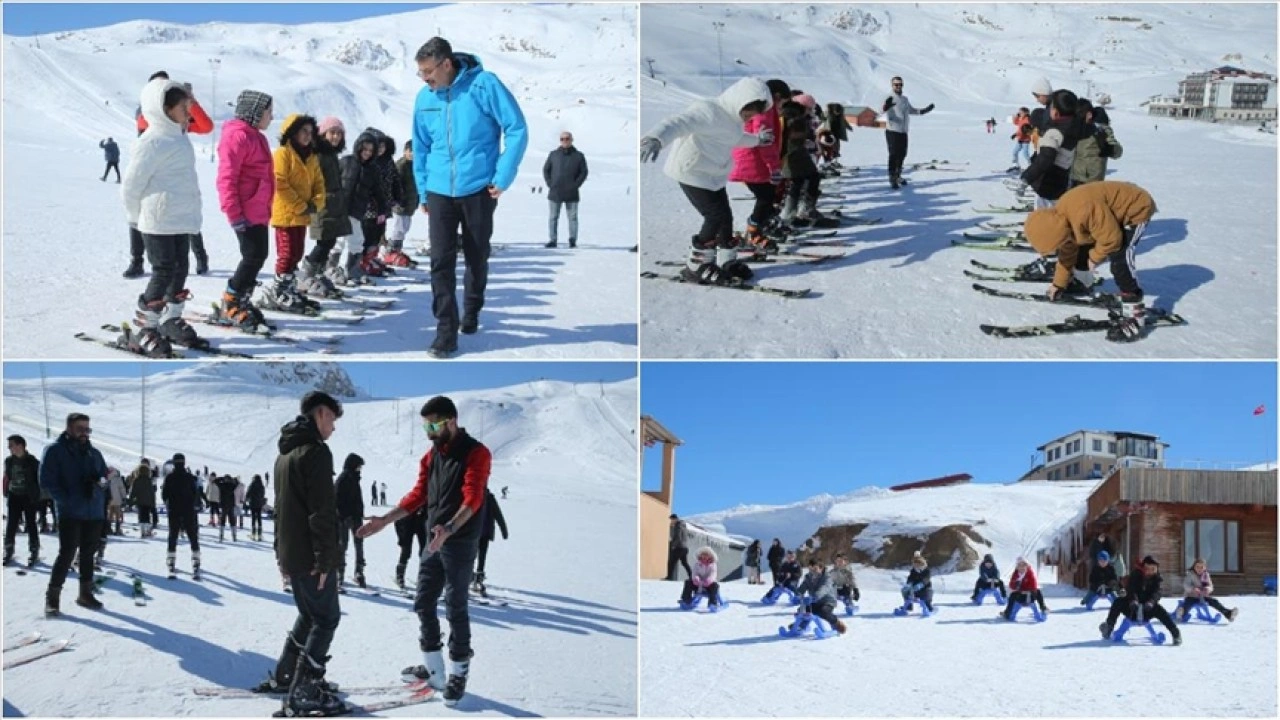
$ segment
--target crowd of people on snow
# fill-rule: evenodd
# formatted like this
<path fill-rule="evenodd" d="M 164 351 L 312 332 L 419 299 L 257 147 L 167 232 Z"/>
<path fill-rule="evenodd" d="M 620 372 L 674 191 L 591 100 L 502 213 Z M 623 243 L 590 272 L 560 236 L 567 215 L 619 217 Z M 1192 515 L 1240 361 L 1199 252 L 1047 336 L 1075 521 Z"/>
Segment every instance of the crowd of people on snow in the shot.
<path fill-rule="evenodd" d="M 837 551 L 829 568 L 810 544 L 801 549 L 810 555 L 803 566 L 796 550 L 787 550 L 780 539 L 776 537 L 766 552 L 758 538 L 744 549 L 742 568 L 748 584 L 767 584 L 762 577 L 762 563 L 767 563 L 773 585 L 760 602 L 772 605 L 782 594 L 793 596 L 802 607 L 795 613 L 819 617 L 839 634 L 847 633 L 847 625 L 834 612 L 839 602 L 851 610 L 861 597 L 852 567 L 844 553 Z M 1159 621 L 1169 630 L 1175 645 L 1181 645 L 1181 633 L 1170 613 L 1159 604 L 1163 594 L 1163 578 L 1159 573 L 1159 563 L 1149 554 L 1126 577 L 1122 557 L 1116 554 L 1114 544 L 1104 532 L 1090 542 L 1088 553 L 1081 561 L 1089 563 L 1088 587 L 1079 604 L 1091 609 L 1098 598 L 1105 597 L 1111 602 L 1107 619 L 1098 627 L 1104 638 L 1110 637 L 1121 614 L 1135 622 Z M 704 596 L 711 610 L 726 603 L 720 595 L 718 555 L 710 546 L 699 547 L 692 566 L 687 562 L 690 532 L 685 522 L 673 513 L 669 519 L 668 580 L 678 580 L 677 565 L 682 566 L 686 574 L 680 599 L 682 607 L 690 608 L 698 595 Z M 988 591 L 1005 600 L 998 618 L 1012 622 L 1019 607 L 1037 607 L 1042 618 L 1050 611 L 1031 564 L 1020 555 L 1007 582 L 1003 578 L 992 554 L 984 555 L 969 599 L 978 604 Z M 1238 608 L 1226 608 L 1213 594 L 1214 588 L 1206 560 L 1197 557 L 1185 573 L 1182 597 L 1175 611 L 1178 620 L 1186 620 L 1199 602 L 1218 611 L 1232 623 L 1238 615 Z M 931 569 L 920 551 L 914 551 L 906 579 L 900 588 L 903 604 L 894 614 L 909 612 L 919 602 L 927 614 L 935 610 Z"/>

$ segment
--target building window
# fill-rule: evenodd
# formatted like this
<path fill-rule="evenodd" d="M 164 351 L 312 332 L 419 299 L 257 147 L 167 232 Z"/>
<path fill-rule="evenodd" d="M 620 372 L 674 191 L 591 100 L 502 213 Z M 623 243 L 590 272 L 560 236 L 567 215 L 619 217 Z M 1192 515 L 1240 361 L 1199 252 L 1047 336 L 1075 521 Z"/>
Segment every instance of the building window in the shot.
<path fill-rule="evenodd" d="M 1102 470 L 1102 466 L 1101 463 L 1094 463 L 1093 468 L 1093 472 L 1096 473 L 1100 474 Z"/>
<path fill-rule="evenodd" d="M 1102 440 L 1098 439 L 1092 439 L 1092 452 L 1097 453 L 1102 452 Z"/>
<path fill-rule="evenodd" d="M 1078 439 L 1073 441 L 1072 440 L 1070 453 L 1073 454 L 1080 452 L 1082 444 L 1081 445 L 1081 440 Z"/>
<path fill-rule="evenodd" d="M 1116 442 L 1112 441 L 1109 441 L 1107 446 L 1108 448 L 1108 454 L 1115 455 L 1117 449 Z"/>
<path fill-rule="evenodd" d="M 1239 573 L 1242 565 L 1240 556 L 1239 539 L 1239 523 L 1235 521 L 1215 519 L 1184 520 L 1184 567 L 1189 569 L 1197 557 L 1204 559 L 1210 572 Z"/>

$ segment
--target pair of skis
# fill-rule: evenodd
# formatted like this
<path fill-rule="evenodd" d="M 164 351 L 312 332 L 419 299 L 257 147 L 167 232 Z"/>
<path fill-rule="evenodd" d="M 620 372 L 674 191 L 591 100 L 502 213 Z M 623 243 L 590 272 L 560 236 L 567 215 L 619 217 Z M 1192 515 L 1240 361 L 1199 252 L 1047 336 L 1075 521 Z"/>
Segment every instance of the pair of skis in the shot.
<path fill-rule="evenodd" d="M 1119 318 L 1114 314 L 1122 307 L 1119 296 L 1107 293 L 1098 293 L 1087 296 L 1061 296 L 1053 301 L 1044 293 L 1029 293 L 999 290 L 974 283 L 973 289 L 987 295 L 1019 300 L 1085 307 L 1107 310 L 1110 315 L 1104 319 L 1085 318 L 1075 314 L 1061 322 L 1019 326 L 984 324 L 979 327 L 985 334 L 1000 338 L 1038 337 L 1086 332 L 1106 331 L 1116 326 Z M 1185 325 L 1187 321 L 1179 315 L 1159 308 L 1147 308 L 1142 321 L 1144 327 Z"/>
<path fill-rule="evenodd" d="M 416 681 L 410 684 L 358 687 L 340 689 L 342 693 L 362 695 L 398 695 L 387 699 L 363 703 L 344 703 L 342 710 L 331 715 L 367 714 L 426 703 L 436 697 L 436 691 L 425 681 Z M 248 689 L 217 687 L 198 687 L 193 689 L 196 695 L 205 698 L 246 699 L 272 697 L 279 699 L 284 693 L 256 693 Z M 288 713 L 283 709 L 273 713 L 273 717 L 289 717 Z"/>
<path fill-rule="evenodd" d="M 10 652 L 42 642 L 45 638 L 40 632 L 34 632 L 2 649 L 6 657 L 3 666 L 3 670 L 9 670 L 57 654 L 70 648 L 71 642 L 69 638 L 60 640 L 40 648 L 33 652 L 19 657 L 9 657 Z"/>

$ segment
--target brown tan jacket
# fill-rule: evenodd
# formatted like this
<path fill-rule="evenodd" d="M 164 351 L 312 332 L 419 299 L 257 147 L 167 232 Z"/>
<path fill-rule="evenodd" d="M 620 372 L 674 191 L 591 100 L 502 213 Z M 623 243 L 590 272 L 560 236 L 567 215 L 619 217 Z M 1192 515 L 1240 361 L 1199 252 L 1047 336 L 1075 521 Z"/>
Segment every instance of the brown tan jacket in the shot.
<path fill-rule="evenodd" d="M 1124 228 L 1148 222 L 1157 210 L 1154 200 L 1147 191 L 1131 183 L 1115 181 L 1100 181 L 1079 186 L 1070 190 L 1059 199 L 1055 207 L 1032 212 L 1023 227 L 1029 243 L 1042 255 L 1057 254 L 1057 265 L 1053 285 L 1063 289 L 1067 288 L 1081 248 L 1086 248 L 1092 263 L 1100 263 L 1119 250 L 1123 244 Z"/>

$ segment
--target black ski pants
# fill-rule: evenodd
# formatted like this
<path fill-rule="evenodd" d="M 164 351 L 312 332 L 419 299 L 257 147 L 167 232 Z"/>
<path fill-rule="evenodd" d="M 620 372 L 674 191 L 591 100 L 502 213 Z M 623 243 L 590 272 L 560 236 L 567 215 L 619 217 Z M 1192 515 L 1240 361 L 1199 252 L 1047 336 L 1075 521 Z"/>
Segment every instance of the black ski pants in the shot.
<path fill-rule="evenodd" d="M 1001 593 L 1007 596 L 1008 593 L 1002 580 L 998 579 L 984 579 L 980 578 L 976 581 L 972 597 L 977 598 L 978 593 L 991 588 L 995 588 L 999 589 Z"/>
<path fill-rule="evenodd" d="M 220 504 L 217 512 L 219 527 L 222 528 L 229 525 L 234 528 L 236 526 L 234 509 L 234 502 L 225 502 Z"/>
<path fill-rule="evenodd" d="M 1047 610 L 1046 604 L 1042 593 L 1039 589 L 1032 591 L 1020 591 L 1007 594 L 1006 606 L 1004 611 L 1006 616 L 1011 612 L 1015 604 L 1024 604 L 1029 605 L 1034 601 L 1043 612 Z"/>
<path fill-rule="evenodd" d="M 6 557 L 14 554 L 19 521 L 25 522 L 25 530 L 28 537 L 28 544 L 31 555 L 37 555 L 40 547 L 39 536 L 39 529 L 36 518 L 40 501 L 21 494 L 11 493 L 8 498 L 7 506 L 8 516 L 5 528 L 4 547 Z"/>
<path fill-rule="evenodd" d="M 1202 600 L 1208 605 L 1224 615 L 1229 613 L 1229 609 L 1214 597 L 1210 596 L 1206 597 L 1186 596 L 1183 600 L 1183 608 L 1189 612 L 1196 604 Z"/>
<path fill-rule="evenodd" d="M 251 532 L 262 534 L 262 519 L 261 515 L 262 511 L 262 506 L 252 506 L 251 504 L 250 508 L 251 528 Z"/>
<path fill-rule="evenodd" d="M 886 138 L 888 150 L 888 173 L 891 178 L 901 178 L 904 163 L 908 150 L 908 134 L 892 131 L 886 131 Z"/>
<path fill-rule="evenodd" d="M 835 603 L 829 600 L 809 604 L 809 610 L 811 614 L 823 620 L 830 626 L 834 628 L 835 624 L 838 620 L 834 613 Z"/>
<path fill-rule="evenodd" d="M 188 255 L 192 236 L 188 234 L 168 235 L 155 235 L 143 233 L 148 260 L 152 267 L 152 275 L 142 297 L 149 305 L 160 301 L 175 302 L 178 295 L 185 287 L 189 268 Z"/>
<path fill-rule="evenodd" d="M 365 566 L 363 539 L 355 534 L 361 525 L 361 518 L 347 517 L 339 520 L 340 535 L 339 546 L 342 557 L 341 571 L 345 572 L 346 564 L 346 555 L 348 547 L 354 537 L 355 555 L 355 569 L 357 573 L 362 573 Z"/>
<path fill-rule="evenodd" d="M 185 532 L 190 544 L 192 553 L 198 553 L 200 549 L 199 544 L 199 523 L 198 514 L 193 510 L 186 512 L 174 513 L 171 508 L 168 516 L 169 524 L 167 553 L 172 554 L 176 552 L 179 535 Z"/>
<path fill-rule="evenodd" d="M 1116 603 L 1111 606 L 1106 621 L 1109 627 L 1114 627 L 1120 615 L 1124 615 L 1135 622 L 1139 622 L 1138 611 L 1141 604 L 1135 601 L 1127 602 L 1119 598 Z M 1172 636 L 1176 638 L 1180 636 L 1180 631 L 1170 615 L 1158 602 L 1153 602 L 1150 608 L 1142 608 L 1145 620 L 1156 619 L 1168 629 Z"/>
<path fill-rule="evenodd" d="M 681 599 L 686 604 L 692 602 L 694 594 L 699 590 L 694 584 L 691 579 L 684 581 L 683 589 Z M 718 601 L 719 595 L 719 583 L 713 583 L 702 590 L 709 599 L 709 604 Z"/>
<path fill-rule="evenodd" d="M 484 574 L 488 548 L 491 541 L 483 538 L 479 541 L 478 552 L 476 569 L 476 573 L 482 575 Z"/>
<path fill-rule="evenodd" d="M 437 552 L 423 555 L 420 561 L 414 609 L 420 619 L 420 651 L 431 652 L 443 648 L 440 623 L 437 613 L 437 602 L 443 593 L 446 616 L 450 629 L 448 641 L 450 658 L 455 661 L 465 661 L 471 657 L 471 632 L 468 606 L 469 602 L 468 593 L 472 578 L 472 571 L 478 549 L 478 538 L 449 538 Z"/>
<path fill-rule="evenodd" d="M 268 257 L 269 249 L 269 230 L 267 225 L 251 225 L 244 230 L 236 232 L 241 257 L 236 269 L 228 282 L 228 286 L 239 296 L 249 296 L 255 288 L 257 277 Z"/>
<path fill-rule="evenodd" d="M 320 586 L 321 576 L 308 573 L 290 574 L 290 583 L 298 614 L 290 634 L 293 639 L 310 658 L 321 664 L 325 662 L 341 616 L 338 594 L 338 579 L 333 572 L 323 578 L 324 586 Z"/>
<path fill-rule="evenodd" d="M 455 340 L 459 329 L 459 313 L 456 300 L 457 282 L 456 271 L 459 237 L 465 261 L 463 315 L 477 317 L 484 304 L 493 222 L 497 199 L 490 197 L 487 188 L 476 193 L 461 197 L 452 197 L 428 192 L 430 260 L 434 315 L 437 320 L 437 339 Z"/>
<path fill-rule="evenodd" d="M 79 554 L 79 581 L 81 594 L 88 594 L 92 592 L 94 561 L 94 553 L 98 546 L 103 520 L 90 520 L 74 519 L 63 517 L 59 523 L 59 551 L 50 575 L 49 590 L 54 593 L 60 593 L 74 557 Z"/>
<path fill-rule="evenodd" d="M 398 566 L 403 567 L 407 566 L 412 550 L 413 544 L 416 537 L 420 561 L 425 551 L 428 539 L 425 524 L 415 523 L 411 528 L 397 522 L 396 526 L 397 540 L 400 550 Z"/>
<path fill-rule="evenodd" d="M 119 167 L 119 160 L 114 161 L 107 161 L 101 180 L 105 181 L 110 172 L 114 170 L 117 177 L 117 182 L 121 182 L 121 177 Z"/>
<path fill-rule="evenodd" d="M 157 522 L 154 518 L 156 510 L 154 506 L 137 505 L 136 510 L 139 524 L 150 524 L 154 526 Z"/>
<path fill-rule="evenodd" d="M 667 580 L 676 580 L 675 567 L 678 562 L 684 568 L 687 577 L 691 577 L 692 571 L 687 561 L 688 551 L 687 547 L 673 547 L 669 547 Z"/>
<path fill-rule="evenodd" d="M 778 214 L 775 202 L 777 188 L 771 183 L 747 183 L 747 187 L 755 198 L 755 202 L 749 219 L 750 223 L 758 228 L 762 227 Z"/>
<path fill-rule="evenodd" d="M 318 268 L 325 268 L 338 237 L 330 232 L 323 231 L 317 232 L 313 225 L 310 234 L 314 244 L 312 251 L 305 258 Z"/>
<path fill-rule="evenodd" d="M 712 248 L 717 246 L 729 248 L 736 246 L 733 240 L 733 216 L 728 194 L 725 188 L 714 191 L 680 183 L 681 188 L 687 198 L 703 219 L 703 223 L 694 243 L 697 247 Z"/>
<path fill-rule="evenodd" d="M 855 586 L 841 586 L 836 589 L 838 599 L 852 602 L 856 602 L 860 600 L 860 590 Z"/>

